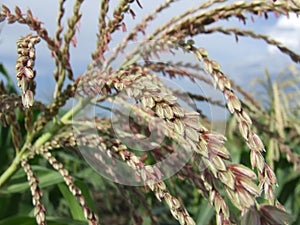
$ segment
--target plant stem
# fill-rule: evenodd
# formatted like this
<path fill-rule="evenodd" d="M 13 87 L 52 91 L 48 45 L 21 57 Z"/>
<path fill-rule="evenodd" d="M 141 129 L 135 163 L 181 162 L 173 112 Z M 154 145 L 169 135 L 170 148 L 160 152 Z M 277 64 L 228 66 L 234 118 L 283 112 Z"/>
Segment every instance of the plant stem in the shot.
<path fill-rule="evenodd" d="M 78 104 L 66 113 L 61 119 L 59 123 L 54 124 L 52 128 L 47 132 L 37 139 L 35 143 L 34 142 L 34 147 L 39 147 L 41 146 L 51 138 L 59 129 L 66 122 L 73 116 L 76 114 L 90 102 L 91 98 L 87 98 L 83 100 L 81 99 L 80 99 Z M 19 166 L 22 159 L 22 158 L 26 157 L 27 144 L 29 142 L 26 142 L 23 147 L 21 151 L 17 153 L 12 163 L 11 164 L 0 177 L 0 187 L 16 172 Z M 27 141 L 31 139 L 29 137 L 29 139 Z"/>
<path fill-rule="evenodd" d="M 66 123 L 71 117 L 75 115 L 82 109 L 90 102 L 91 98 L 87 98 L 83 100 L 81 99 L 80 99 L 77 105 L 70 110 L 61 118 L 59 123 L 54 124 L 54 126 L 47 132 L 37 139 L 34 145 L 35 147 L 39 147 L 42 145 L 52 137 L 60 127 Z"/>
<path fill-rule="evenodd" d="M 17 154 L 12 163 L 7 169 L 0 177 L 0 187 L 15 173 L 18 168 L 22 158 L 23 152 L 21 152 Z"/>
<path fill-rule="evenodd" d="M 140 59 L 142 58 L 140 54 L 137 55 L 133 57 L 129 60 L 124 62 L 121 66 L 121 68 L 125 68 L 135 63 Z"/>
<path fill-rule="evenodd" d="M 56 84 L 55 90 L 54 93 L 54 98 L 56 98 L 59 94 L 60 93 L 64 83 L 65 79 L 65 70 L 60 67 L 62 66 L 59 66 L 59 71 L 60 69 L 59 73 L 60 75 L 57 83 Z"/>

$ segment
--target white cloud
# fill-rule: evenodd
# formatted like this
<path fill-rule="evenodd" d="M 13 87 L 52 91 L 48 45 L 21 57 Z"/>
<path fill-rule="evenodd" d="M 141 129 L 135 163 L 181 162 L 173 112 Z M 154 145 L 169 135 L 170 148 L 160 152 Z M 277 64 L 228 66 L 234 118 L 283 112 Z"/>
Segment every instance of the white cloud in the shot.
<path fill-rule="evenodd" d="M 281 42 L 286 46 L 295 51 L 300 51 L 300 18 L 298 17 L 294 14 L 290 14 L 290 16 L 289 17 L 283 16 L 280 17 L 275 25 L 270 29 L 269 34 L 272 37 L 277 40 Z M 277 48 L 273 46 L 269 46 L 268 50 L 269 50 L 270 53 L 274 54 L 278 52 Z"/>

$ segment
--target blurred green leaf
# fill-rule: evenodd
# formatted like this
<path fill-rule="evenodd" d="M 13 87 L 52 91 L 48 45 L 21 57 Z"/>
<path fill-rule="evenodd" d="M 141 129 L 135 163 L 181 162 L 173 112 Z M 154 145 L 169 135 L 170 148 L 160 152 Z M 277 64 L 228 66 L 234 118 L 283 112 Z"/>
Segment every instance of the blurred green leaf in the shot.
<path fill-rule="evenodd" d="M 95 212 L 96 212 L 96 208 L 95 207 L 93 198 L 91 196 L 89 188 L 86 183 L 82 182 L 84 181 L 77 180 L 75 183 L 78 188 L 80 188 L 80 189 L 82 193 L 85 198 L 85 200 L 88 206 Z"/>
<path fill-rule="evenodd" d="M 7 71 L 4 67 L 2 63 L 0 63 L 0 73 L 4 75 L 7 80 L 7 88 L 10 94 L 11 93 L 17 93 L 17 91 L 13 82 L 10 76 Z"/>
<path fill-rule="evenodd" d="M 39 179 L 39 184 L 40 188 L 44 188 L 49 186 L 63 182 L 63 178 L 62 177 L 58 172 L 45 168 L 37 166 L 34 166 L 32 169 L 36 174 Z M 18 179 L 22 177 L 22 171 L 19 171 L 24 170 L 20 168 L 16 175 L 10 180 L 9 185 L 4 188 L 0 190 L 0 194 L 7 194 L 18 193 L 23 192 L 28 190 L 29 188 L 28 182 L 23 179 Z M 25 174 L 23 171 L 23 175 L 25 178 Z"/>
<path fill-rule="evenodd" d="M 214 215 L 214 207 L 210 205 L 209 204 L 206 200 L 205 201 L 204 200 L 200 206 L 199 207 L 199 211 L 198 209 L 197 215 L 196 224 L 206 225 L 210 223 L 211 220 Z"/>
<path fill-rule="evenodd" d="M 58 184 L 59 189 L 61 192 L 64 198 L 67 202 L 71 212 L 73 219 L 79 220 L 81 221 L 85 221 L 85 220 L 82 208 L 80 207 L 76 197 L 71 193 L 69 189 L 66 185 L 67 184 L 62 183 L 60 184 Z"/>
<path fill-rule="evenodd" d="M 7 217 L 12 216 L 18 213 L 19 207 L 18 209 L 18 204 L 15 203 L 18 203 L 20 198 L 20 194 L 16 194 L 14 195 L 9 195 L 1 196 L 0 194 L 0 220 Z"/>
<path fill-rule="evenodd" d="M 283 180 L 282 178 L 281 184 L 278 191 L 279 192 L 278 196 L 278 200 L 283 204 L 285 204 L 285 203 L 289 197 L 294 196 L 295 190 L 297 186 L 297 185 L 300 181 L 300 171 L 293 171 L 288 174 L 290 175 L 288 175 L 283 171 L 281 172 L 283 172 L 285 176 Z"/>
<path fill-rule="evenodd" d="M 36 219 L 32 217 L 26 216 L 14 216 L 0 221 L 0 225 L 36 225 Z M 85 225 L 88 223 L 69 219 L 53 217 L 47 217 L 47 224 L 50 225 L 71 225 L 69 224 L 76 225 Z"/>
<path fill-rule="evenodd" d="M 58 185 L 60 191 L 67 202 L 70 208 L 71 213 L 74 219 L 85 221 L 85 220 L 82 208 L 80 207 L 77 198 L 74 196 L 73 196 L 68 187 L 63 183 L 62 183 Z M 83 195 L 88 206 L 95 212 L 96 212 L 96 208 L 94 204 L 94 202 L 90 194 L 89 188 L 88 188 L 87 184 L 82 181 L 79 181 L 79 180 L 75 182 L 75 184 L 81 191 L 82 195 Z"/>

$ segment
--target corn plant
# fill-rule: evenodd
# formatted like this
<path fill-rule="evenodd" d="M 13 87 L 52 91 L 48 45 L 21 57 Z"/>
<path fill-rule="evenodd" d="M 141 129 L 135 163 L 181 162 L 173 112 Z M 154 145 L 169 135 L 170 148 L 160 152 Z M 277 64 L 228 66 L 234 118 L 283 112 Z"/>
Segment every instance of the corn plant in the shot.
<path fill-rule="evenodd" d="M 267 69 L 264 78 L 257 78 L 253 80 L 253 85 L 257 84 L 262 87 L 257 93 L 248 96 L 244 101 L 246 107 L 248 107 L 250 115 L 257 129 L 258 134 L 262 137 L 267 146 L 266 159 L 267 162 L 276 174 L 280 185 L 277 189 L 276 196 L 282 204 L 286 205 L 289 210 L 293 212 L 299 211 L 298 204 L 299 195 L 297 190 L 299 185 L 299 121 L 297 118 L 299 115 L 299 89 L 298 85 L 299 75 L 299 70 L 293 65 L 289 65 L 273 79 Z M 236 131 L 237 125 L 237 120 L 233 118 L 230 122 L 227 130 L 228 146 L 232 146 L 231 141 L 237 145 L 233 150 L 240 162 L 247 164 L 249 163 L 241 157 L 245 154 L 247 154 L 245 145 L 239 141 L 239 136 Z M 258 107 L 254 112 L 250 102 L 254 102 Z M 294 224 L 298 224 L 299 216 L 295 214 L 296 220 Z M 244 149 L 242 151 L 236 148 Z"/>
<path fill-rule="evenodd" d="M 201 224 L 201 210 L 211 205 L 214 209 L 215 218 L 207 221 L 216 224 L 288 224 L 292 219 L 275 195 L 277 179 L 273 169 L 275 146 L 264 145 L 264 135 L 271 133 L 278 127 L 276 145 L 287 146 L 282 142 L 286 120 L 282 121 L 283 107 L 278 108 L 278 101 L 275 94 L 271 99 L 275 105 L 276 121 L 271 121 L 267 114 L 259 114 L 271 124 L 261 124 L 252 113 L 263 112 L 260 106 L 243 88 L 236 85 L 223 71 L 218 62 L 210 58 L 205 46 L 197 45 L 196 37 L 217 33 L 239 37 L 244 36 L 263 41 L 276 47 L 295 63 L 300 63 L 300 56 L 272 37 L 241 28 L 228 28 L 217 25 L 218 21 L 235 18 L 247 25 L 248 20 L 256 18 L 267 19 L 269 14 L 288 16 L 290 12 L 300 14 L 300 4 L 296 1 L 234 1 L 216 0 L 206 1 L 173 17 L 151 32 L 146 29 L 159 14 L 171 7 L 175 0 L 167 0 L 128 31 L 125 18 L 135 18 L 134 3 L 143 11 L 143 3 L 138 0 L 120 0 L 116 6 L 108 0 L 101 0 L 99 12 L 96 49 L 91 54 L 91 59 L 84 74 L 75 74 L 71 62 L 71 48 L 77 45 L 76 36 L 81 16 L 81 7 L 85 0 L 75 0 L 72 15 L 68 18 L 64 15 L 66 0 L 59 0 L 57 28 L 53 38 L 30 9 L 25 10 L 16 6 L 14 10 L 2 5 L 0 20 L 9 24 L 18 23 L 28 27 L 31 31 L 17 39 L 16 79 L 19 91 L 14 87 L 12 79 L 2 66 L 1 70 L 7 81 L 0 84 L 1 101 L 0 105 L 2 125 L 1 129 L 3 152 L 5 168 L 0 177 L 0 186 L 3 195 L 13 189 L 21 174 L 21 168 L 26 174 L 34 208 L 33 214 L 38 225 L 54 222 L 46 217 L 47 208 L 43 202 L 42 192 L 43 186 L 35 169 L 48 168 L 42 158 L 61 176 L 65 185 L 58 185 L 65 198 L 71 200 L 70 193 L 74 196 L 83 213 L 82 218 L 74 212 L 74 201 L 68 201 L 74 220 L 83 218 L 89 224 L 110 224 L 95 206 L 90 206 L 89 195 L 68 170 L 78 171 L 67 161 L 79 158 L 78 165 L 91 166 L 98 172 L 117 184 L 101 183 L 100 187 L 114 187 L 126 203 L 130 215 L 123 224 L 163 224 L 169 214 L 182 225 Z M 226 108 L 235 119 L 239 131 L 238 136 L 247 148 L 249 164 L 233 162 L 231 149 L 226 147 L 226 135 L 210 128 L 210 119 L 201 108 L 187 106 L 190 99 L 194 101 L 203 101 Z M 55 64 L 53 75 L 56 84 L 51 104 L 35 100 L 36 77 L 40 72 L 35 70 L 36 49 L 41 41 L 47 44 Z M 193 82 L 201 81 L 219 90 L 226 100 L 226 105 L 200 93 L 193 94 L 188 90 L 180 90 L 164 83 L 164 77 L 176 81 L 176 77 L 183 77 Z M 185 63 L 174 59 L 179 51 L 197 58 L 197 63 Z M 299 155 L 280 147 L 283 152 L 297 167 Z M 106 114 L 89 117 L 87 110 L 89 105 Z M 168 62 L 161 62 L 158 57 L 167 52 L 174 55 Z M 114 38 L 121 35 L 125 38 L 115 46 L 111 46 Z M 169 210 L 159 213 L 154 209 L 159 205 L 163 205 Z M 120 202 L 113 198 L 106 200 L 102 198 L 103 205 L 110 201 Z M 74 103 L 72 107 L 64 107 L 70 99 Z M 133 51 L 126 49 L 131 43 L 135 43 Z M 204 201 L 191 203 L 195 196 Z M 86 182 L 98 182 L 85 176 Z M 93 198 L 97 199 L 97 191 L 93 190 Z M 107 198 L 112 191 L 106 188 Z M 274 82 L 273 91 L 279 91 Z M 62 26 L 65 18 L 68 26 Z M 140 205 L 144 210 L 137 209 L 136 205 Z M 147 214 L 148 222 L 142 218 Z M 106 107 L 109 102 L 115 106 Z M 260 126 L 265 128 L 261 133 Z M 300 116 L 291 119 L 298 120 Z M 296 130 L 299 135 L 299 125 Z M 89 164 L 80 162 L 86 160 Z"/>

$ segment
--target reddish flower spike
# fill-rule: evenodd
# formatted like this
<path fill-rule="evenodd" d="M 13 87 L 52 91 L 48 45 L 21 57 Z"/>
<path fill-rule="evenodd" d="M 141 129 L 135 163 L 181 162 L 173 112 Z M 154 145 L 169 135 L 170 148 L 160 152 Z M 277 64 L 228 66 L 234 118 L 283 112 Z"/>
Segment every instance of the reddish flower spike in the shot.
<path fill-rule="evenodd" d="M 122 26 L 122 31 L 125 32 L 127 31 L 125 23 L 123 22 L 121 26 Z"/>
<path fill-rule="evenodd" d="M 133 19 L 135 19 L 136 15 L 132 9 L 129 10 L 129 11 Z"/>
<path fill-rule="evenodd" d="M 72 45 L 73 45 L 75 48 L 77 44 L 77 40 L 76 36 L 73 36 L 71 40 Z"/>

